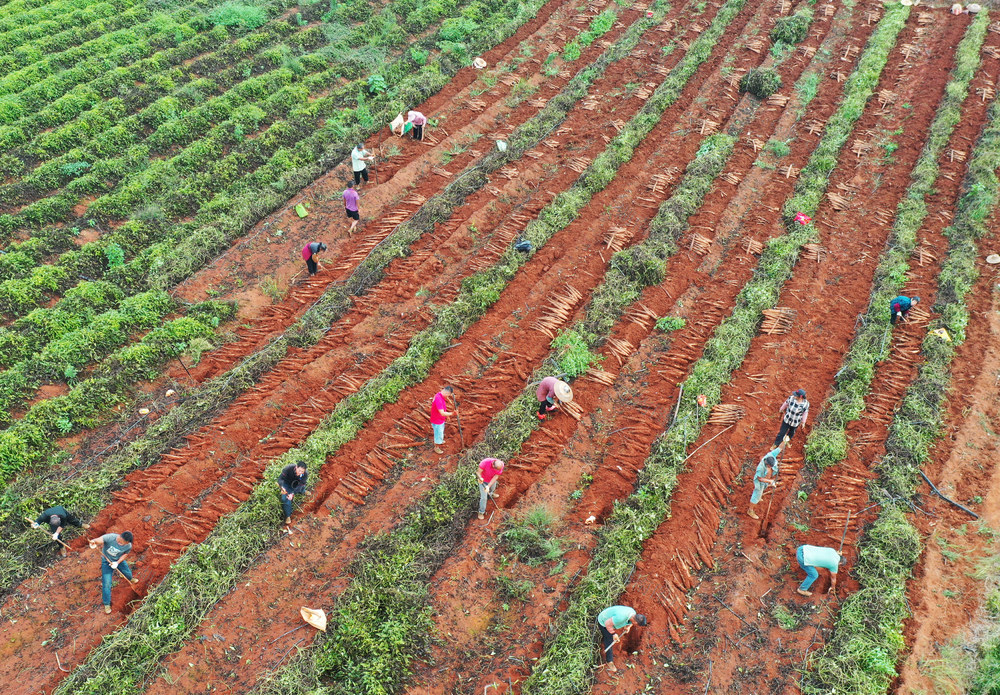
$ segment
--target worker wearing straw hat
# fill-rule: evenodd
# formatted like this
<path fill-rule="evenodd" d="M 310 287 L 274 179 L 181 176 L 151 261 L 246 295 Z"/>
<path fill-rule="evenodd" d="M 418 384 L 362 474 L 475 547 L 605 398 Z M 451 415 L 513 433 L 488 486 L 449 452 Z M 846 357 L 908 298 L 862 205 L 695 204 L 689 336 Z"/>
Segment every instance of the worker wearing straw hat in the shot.
<path fill-rule="evenodd" d="M 540 421 L 544 421 L 548 413 L 553 411 L 562 403 L 568 403 L 572 401 L 573 395 L 571 387 L 565 382 L 553 376 L 543 378 L 536 390 L 536 396 L 539 403 L 537 416 Z"/>
<path fill-rule="evenodd" d="M 69 512 L 62 505 L 57 505 L 42 512 L 31 524 L 32 528 L 39 528 L 42 523 L 48 523 L 51 531 L 53 541 L 59 542 L 61 533 L 67 524 L 85 529 L 89 529 L 89 524 L 83 524 L 79 519 Z M 62 554 L 66 556 L 66 547 L 62 544 L 61 549 Z"/>
<path fill-rule="evenodd" d="M 495 458 L 485 458 L 479 465 L 477 472 L 479 482 L 480 498 L 478 514 L 479 520 L 484 519 L 487 503 L 487 497 L 493 497 L 499 478 L 503 471 L 505 464 L 502 460 Z"/>
<path fill-rule="evenodd" d="M 784 449 L 788 440 L 786 437 L 778 446 L 767 453 L 758 463 L 753 479 L 754 488 L 747 513 L 752 519 L 760 519 L 754 510 L 754 506 L 759 502 L 764 491 L 768 485 L 776 486 L 779 473 L 779 464 L 778 460 Z"/>
<path fill-rule="evenodd" d="M 132 576 L 131 570 L 123 557 L 132 550 L 133 533 L 126 531 L 120 534 L 108 533 L 88 541 L 90 549 L 100 549 L 102 557 L 101 569 L 102 579 L 102 597 L 105 613 L 111 613 L 111 592 L 113 575 L 115 570 L 121 572 L 133 585 L 139 581 Z"/>
<path fill-rule="evenodd" d="M 627 634 L 634 625 L 644 627 L 648 624 L 645 616 L 636 612 L 632 607 L 617 605 L 606 608 L 597 615 L 597 624 L 602 636 L 602 650 L 610 671 L 616 673 L 617 669 L 613 661 L 613 646 L 621 640 L 622 635 Z"/>

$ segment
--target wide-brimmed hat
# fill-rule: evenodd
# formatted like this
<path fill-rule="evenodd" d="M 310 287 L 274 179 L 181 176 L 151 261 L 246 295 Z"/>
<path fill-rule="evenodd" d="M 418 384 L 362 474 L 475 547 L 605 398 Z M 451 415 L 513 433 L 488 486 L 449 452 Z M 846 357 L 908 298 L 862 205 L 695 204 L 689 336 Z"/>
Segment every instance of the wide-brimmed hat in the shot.
<path fill-rule="evenodd" d="M 487 63 L 482 57 L 478 57 L 473 60 L 473 66 L 477 69 L 483 69 L 487 67 Z"/>
<path fill-rule="evenodd" d="M 571 387 L 565 381 L 557 380 L 554 389 L 556 396 L 563 402 L 571 402 L 573 398 L 573 393 Z"/>
<path fill-rule="evenodd" d="M 305 622 L 319 630 L 326 631 L 327 623 L 327 618 L 323 609 L 312 609 L 305 607 L 300 607 L 300 614 Z"/>

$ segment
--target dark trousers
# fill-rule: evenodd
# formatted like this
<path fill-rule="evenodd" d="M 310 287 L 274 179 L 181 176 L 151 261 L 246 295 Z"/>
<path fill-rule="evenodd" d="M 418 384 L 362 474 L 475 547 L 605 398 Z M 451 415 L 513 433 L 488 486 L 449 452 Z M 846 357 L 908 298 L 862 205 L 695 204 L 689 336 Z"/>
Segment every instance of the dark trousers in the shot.
<path fill-rule="evenodd" d="M 890 310 L 890 319 L 891 325 L 895 324 L 897 320 L 896 312 Z M 908 317 L 909 310 L 905 310 L 907 311 L 902 311 L 902 319 L 904 320 Z"/>
<path fill-rule="evenodd" d="M 413 139 L 417 140 L 421 140 L 423 135 L 423 130 L 424 126 L 420 125 L 413 125 L 412 135 Z"/>
<path fill-rule="evenodd" d="M 613 648 L 611 648 L 614 643 L 614 636 L 604 625 L 598 625 L 602 638 L 602 651 L 607 662 L 609 663 L 613 662 Z"/>
<path fill-rule="evenodd" d="M 538 412 L 539 415 L 544 415 L 548 412 L 550 412 L 555 409 L 554 404 L 550 404 L 547 400 L 543 400 L 539 402 Z"/>
<path fill-rule="evenodd" d="M 307 259 L 307 265 L 309 274 L 312 275 L 316 273 L 318 269 L 318 266 L 313 256 Z"/>
<path fill-rule="evenodd" d="M 775 447 L 779 446 L 785 435 L 787 434 L 790 439 L 793 438 L 797 428 L 797 426 L 792 426 L 783 421 L 778 434 L 774 442 Z"/>
<path fill-rule="evenodd" d="M 364 182 L 369 182 L 369 177 L 368 172 L 366 167 L 364 170 L 358 171 L 353 172 L 354 179 L 355 185 L 359 184 L 363 177 Z"/>
<path fill-rule="evenodd" d="M 293 508 L 293 500 L 289 500 L 284 492 L 280 492 L 279 497 L 284 515 L 284 518 L 288 518 L 291 517 Z"/>

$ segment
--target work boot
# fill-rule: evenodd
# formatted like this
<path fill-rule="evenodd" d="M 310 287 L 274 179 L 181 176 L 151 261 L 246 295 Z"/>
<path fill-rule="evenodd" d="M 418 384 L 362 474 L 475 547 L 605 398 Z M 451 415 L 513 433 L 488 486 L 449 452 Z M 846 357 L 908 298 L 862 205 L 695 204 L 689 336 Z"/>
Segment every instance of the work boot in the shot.
<path fill-rule="evenodd" d="M 134 585 L 138 584 L 138 579 L 133 577 L 130 582 Z"/>
<path fill-rule="evenodd" d="M 442 455 L 445 453 L 440 447 L 436 446 L 435 446 L 434 450 L 436 454 Z"/>
<path fill-rule="evenodd" d="M 106 614 L 110 614 L 111 612 L 111 606 L 109 605 L 105 605 L 104 607 L 104 611 Z"/>
<path fill-rule="evenodd" d="M 62 546 L 60 550 L 60 554 L 62 557 L 66 557 L 67 555 L 67 551 L 66 547 Z"/>
<path fill-rule="evenodd" d="M 544 421 L 546 418 L 546 414 L 542 413 L 536 413 L 537 416 L 540 421 Z"/>
<path fill-rule="evenodd" d="M 617 668 L 613 662 L 609 662 L 608 665 L 608 670 L 611 672 L 617 672 Z"/>
<path fill-rule="evenodd" d="M 479 520 L 483 520 L 485 518 L 484 513 L 478 513 L 478 518 Z"/>
<path fill-rule="evenodd" d="M 286 525 L 290 525 L 291 521 L 291 519 L 290 517 L 286 517 L 284 522 Z"/>
<path fill-rule="evenodd" d="M 750 518 L 757 520 L 759 520 L 759 516 L 751 509 L 748 509 L 747 513 Z"/>
<path fill-rule="evenodd" d="M 811 596 L 813 592 L 800 589 L 797 589 L 797 593 L 804 596 Z"/>

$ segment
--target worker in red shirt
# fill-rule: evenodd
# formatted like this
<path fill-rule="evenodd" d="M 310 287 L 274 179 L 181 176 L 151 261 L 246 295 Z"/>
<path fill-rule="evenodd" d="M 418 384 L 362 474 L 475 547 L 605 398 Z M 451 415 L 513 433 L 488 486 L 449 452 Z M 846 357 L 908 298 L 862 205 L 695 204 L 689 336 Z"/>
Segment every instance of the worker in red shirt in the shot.
<path fill-rule="evenodd" d="M 493 497 L 495 492 L 499 477 L 502 473 L 505 465 L 504 461 L 494 458 L 486 458 L 479 465 L 477 472 L 479 482 L 480 498 L 478 518 L 483 520 L 487 505 L 487 497 Z"/>
<path fill-rule="evenodd" d="M 453 395 L 454 391 L 451 386 L 446 386 L 434 396 L 431 404 L 430 421 L 432 426 L 434 442 L 434 451 L 439 454 L 445 454 L 441 446 L 444 442 L 444 428 L 446 421 L 453 413 L 447 409 L 447 396 Z"/>

